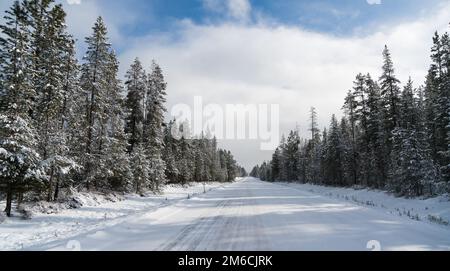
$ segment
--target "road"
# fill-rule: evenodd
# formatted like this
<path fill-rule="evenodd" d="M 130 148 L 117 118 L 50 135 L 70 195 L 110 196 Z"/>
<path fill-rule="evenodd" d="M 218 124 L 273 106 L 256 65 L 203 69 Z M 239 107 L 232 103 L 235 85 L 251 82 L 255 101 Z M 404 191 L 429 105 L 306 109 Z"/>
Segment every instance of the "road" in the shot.
<path fill-rule="evenodd" d="M 66 250 L 68 242 L 74 249 L 91 250 L 179 250 L 184 251 L 207 250 L 321 250 L 367 250 L 367 243 L 372 240 L 383 250 L 450 250 L 450 232 L 447 228 L 416 221 L 386 213 L 381 210 L 364 207 L 277 184 L 263 182 L 253 178 L 246 179 L 209 192 L 200 196 L 180 201 L 175 204 L 136 216 L 132 216 L 123 223 L 98 231 L 85 233 L 76 237 L 47 244 L 35 249 L 58 250 Z"/>

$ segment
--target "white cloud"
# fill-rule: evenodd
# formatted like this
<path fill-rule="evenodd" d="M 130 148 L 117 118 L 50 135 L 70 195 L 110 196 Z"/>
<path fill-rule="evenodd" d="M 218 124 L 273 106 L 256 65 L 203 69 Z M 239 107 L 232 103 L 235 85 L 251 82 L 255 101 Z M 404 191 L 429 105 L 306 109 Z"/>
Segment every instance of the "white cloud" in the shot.
<path fill-rule="evenodd" d="M 369 5 L 379 5 L 383 2 L 381 0 L 366 0 Z"/>
<path fill-rule="evenodd" d="M 81 0 L 67 0 L 67 3 L 70 5 L 80 5 L 81 4 Z"/>
<path fill-rule="evenodd" d="M 251 4 L 250 6 L 249 0 L 228 0 L 228 7 L 229 13 L 233 18 L 247 20 L 249 17 L 251 9 Z"/>
<path fill-rule="evenodd" d="M 392 51 L 393 59 L 399 79 L 404 82 L 411 76 L 417 85 L 422 84 L 430 62 L 429 57 L 433 31 L 446 29 L 450 15 L 450 3 L 437 9 L 436 13 L 392 26 L 380 26 L 373 30 L 372 34 L 360 37 L 339 37 L 307 31 L 296 27 L 276 26 L 260 23 L 253 25 L 226 23 L 219 25 L 198 25 L 188 21 L 182 22 L 173 39 L 170 34 L 153 35 L 130 42 L 130 48 L 120 56 L 123 70 L 138 55 L 148 67 L 153 57 L 161 64 L 167 77 L 168 84 L 169 106 L 178 103 L 192 103 L 194 95 L 202 95 L 206 103 L 243 103 L 273 103 L 281 105 L 281 125 L 284 132 L 295 127 L 297 121 L 304 136 L 308 136 L 307 129 L 308 122 L 307 118 L 309 107 L 314 105 L 318 109 L 321 127 L 327 126 L 332 113 L 340 115 L 342 104 L 347 90 L 351 88 L 355 75 L 360 72 L 370 72 L 375 79 L 379 78 L 382 61 L 382 49 L 386 43 Z M 229 144 L 239 159 L 248 153 L 248 142 Z M 258 161 L 251 160 L 239 161 L 247 166 L 270 157 L 270 153 L 253 151 L 253 157 L 259 157 Z"/>
<path fill-rule="evenodd" d="M 206 9 L 214 12 L 219 13 L 225 14 L 228 18 L 236 19 L 242 21 L 246 21 L 249 19 L 251 11 L 251 5 L 249 1 L 250 0 L 203 0 L 203 5 Z"/>
<path fill-rule="evenodd" d="M 203 6 L 208 10 L 218 12 L 222 11 L 223 5 L 223 1 L 217 0 L 203 0 Z"/>

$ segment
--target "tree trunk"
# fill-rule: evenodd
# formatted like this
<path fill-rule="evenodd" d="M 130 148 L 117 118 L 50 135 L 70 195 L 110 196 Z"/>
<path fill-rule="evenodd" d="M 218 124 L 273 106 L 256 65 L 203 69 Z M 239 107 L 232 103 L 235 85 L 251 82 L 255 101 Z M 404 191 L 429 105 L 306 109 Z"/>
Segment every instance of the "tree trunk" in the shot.
<path fill-rule="evenodd" d="M 58 177 L 55 184 L 55 186 L 54 197 L 52 198 L 56 201 L 58 199 L 59 195 L 59 190 L 60 182 Z"/>
<path fill-rule="evenodd" d="M 8 184 L 7 189 L 6 207 L 5 210 L 7 216 L 10 217 L 11 217 L 12 201 L 13 194 L 11 184 Z"/>
<path fill-rule="evenodd" d="M 91 187 L 89 178 L 87 178 L 86 181 L 86 188 L 89 192 L 90 191 L 90 187 Z M 88 174 L 90 171 L 90 164 L 88 161 L 86 169 L 85 173 L 86 171 L 86 176 L 88 176 Z"/>
<path fill-rule="evenodd" d="M 18 209 L 23 201 L 23 192 L 18 192 L 17 199 L 17 207 Z"/>
<path fill-rule="evenodd" d="M 52 201 L 53 191 L 53 185 L 54 171 L 54 167 L 52 166 L 50 174 L 48 190 L 47 201 L 50 202 Z"/>

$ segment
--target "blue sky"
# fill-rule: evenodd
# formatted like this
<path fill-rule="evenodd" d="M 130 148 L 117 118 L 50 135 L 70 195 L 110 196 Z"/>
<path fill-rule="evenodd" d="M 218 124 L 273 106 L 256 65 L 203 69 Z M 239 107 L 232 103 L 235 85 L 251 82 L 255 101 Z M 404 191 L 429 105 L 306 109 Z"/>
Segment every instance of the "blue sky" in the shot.
<path fill-rule="evenodd" d="M 349 35 L 354 33 L 355 29 L 373 25 L 381 22 L 386 23 L 388 20 L 392 22 L 407 19 L 423 11 L 424 7 L 431 7 L 442 1 L 436 0 L 384 0 L 377 4 L 377 1 L 355 0 L 284 0 L 280 1 L 266 0 L 251 0 L 250 3 L 252 7 L 252 13 L 250 16 L 253 23 L 259 15 L 268 17 L 279 23 L 284 24 L 300 26 L 311 30 L 332 33 L 338 35 Z M 219 22 L 228 18 L 222 14 L 211 10 L 205 7 L 205 1 L 197 0 L 187 0 L 183 1 L 171 0 L 159 0 L 153 1 L 137 0 L 137 6 L 153 11 L 152 15 L 156 18 L 160 18 L 161 22 L 157 19 L 153 20 L 147 25 L 151 28 L 165 26 L 174 18 L 179 19 L 189 18 L 197 23 L 202 23 Z"/>
<path fill-rule="evenodd" d="M 228 0 L 96 0 L 81 0 L 81 5 L 75 5 L 70 9 L 76 12 L 84 12 L 83 6 L 94 2 L 101 13 L 108 21 L 117 20 L 124 15 L 123 21 L 117 24 L 117 29 L 123 37 L 142 37 L 153 33 L 168 32 L 173 31 L 181 20 L 189 20 L 196 24 L 207 25 L 215 25 L 227 22 L 251 24 L 257 24 L 263 21 L 267 23 L 298 27 L 308 30 L 339 36 L 365 35 L 370 34 L 374 26 L 382 24 L 396 24 L 424 14 L 431 14 L 435 7 L 446 1 L 440 0 L 308 0 L 238 0 L 229 2 L 247 2 L 250 7 L 248 13 L 236 16 L 227 11 L 229 5 Z M 123 50 L 122 46 L 118 45 L 117 50 Z"/>
<path fill-rule="evenodd" d="M 342 104 L 347 90 L 351 88 L 357 73 L 371 73 L 373 78 L 379 78 L 382 62 L 381 54 L 385 44 L 390 48 L 398 78 L 405 83 L 410 75 L 416 87 L 423 84 L 430 62 L 430 50 L 433 33 L 437 30 L 442 33 L 449 30 L 450 12 L 450 1 L 445 0 L 262 0 L 57 0 L 63 3 L 68 14 L 67 22 L 71 33 L 76 37 L 79 56 L 84 54 L 84 37 L 90 35 L 92 26 L 98 16 L 103 16 L 107 24 L 111 41 L 118 54 L 122 76 L 135 57 L 139 57 L 147 68 L 154 58 L 162 67 L 168 83 L 168 109 L 179 103 L 192 105 L 194 96 L 201 96 L 206 104 L 280 104 L 280 133 L 286 133 L 298 125 L 302 135 L 308 137 L 308 111 L 312 105 L 318 109 L 320 127 L 328 126 L 331 114 L 342 115 Z M 248 168 L 270 158 L 271 152 L 260 151 L 258 141 L 220 141 L 221 146 L 232 150 L 239 162 Z M 0 9 L 6 9 L 14 0 L 0 0 Z"/>
<path fill-rule="evenodd" d="M 449 0 L 276 0 L 133 0 L 55 0 L 67 6 L 69 17 L 69 24 L 74 31 L 81 47 L 84 36 L 89 34 L 89 28 L 96 16 L 101 15 L 109 22 L 114 25 L 113 35 L 120 36 L 120 41 L 114 45 L 119 53 L 127 49 L 127 42 L 122 40 L 138 38 L 163 33 L 170 33 L 172 38 L 177 38 L 179 23 L 186 20 L 199 25 L 219 25 L 225 23 L 236 23 L 248 25 L 256 25 L 261 23 L 296 27 L 320 33 L 324 33 L 338 37 L 358 36 L 371 34 L 373 30 L 381 25 L 392 25 L 407 21 L 417 17 L 431 15 L 436 8 Z M 230 13 L 230 6 L 242 6 L 242 2 L 248 6 L 248 10 L 239 15 Z M 6 9 L 15 0 L 1 0 L 0 9 Z M 83 27 L 84 31 L 80 31 L 79 27 Z"/>
<path fill-rule="evenodd" d="M 256 22 L 259 15 L 269 18 L 278 23 L 303 27 L 310 30 L 331 33 L 338 35 L 351 35 L 358 29 L 381 23 L 401 21 L 410 18 L 427 11 L 428 6 L 430 10 L 442 0 L 383 0 L 378 4 L 368 4 L 378 1 L 374 0 L 285 0 L 278 1 L 268 0 L 249 0 L 251 7 L 250 22 Z M 118 11 L 133 12 L 140 19 L 123 25 L 121 30 L 128 35 L 138 35 L 147 34 L 153 31 L 167 31 L 173 26 L 173 22 L 178 20 L 189 19 L 198 24 L 206 24 L 217 23 L 231 19 L 225 12 L 221 12 L 227 1 L 215 0 L 129 0 L 125 1 L 97 0 L 98 4 L 104 9 L 106 15 L 116 16 Z M 215 3 L 208 6 L 208 2 Z M 82 0 L 86 1 L 96 1 L 94 0 Z"/>

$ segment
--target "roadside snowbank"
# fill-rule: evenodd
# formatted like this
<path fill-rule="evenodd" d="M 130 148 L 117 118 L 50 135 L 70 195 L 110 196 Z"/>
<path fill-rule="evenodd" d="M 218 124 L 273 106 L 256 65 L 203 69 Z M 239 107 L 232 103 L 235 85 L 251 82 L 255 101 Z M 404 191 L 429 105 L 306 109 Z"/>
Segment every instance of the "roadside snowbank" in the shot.
<path fill-rule="evenodd" d="M 349 201 L 357 204 L 373 208 L 384 210 L 389 213 L 395 215 L 407 217 L 414 220 L 418 220 L 450 227 L 450 199 L 449 195 L 445 195 L 433 198 L 425 199 L 409 199 L 396 197 L 384 191 L 367 189 L 344 188 L 328 187 L 308 184 L 290 183 L 283 182 L 278 184 L 290 187 L 296 189 L 304 190 L 332 198 Z"/>
<path fill-rule="evenodd" d="M 115 225 L 127 220 L 131 216 L 157 209 L 194 196 L 213 189 L 227 185 L 223 183 L 208 183 L 204 187 L 202 183 L 196 183 L 188 186 L 174 185 L 168 185 L 164 187 L 163 192 L 159 195 L 150 194 L 143 197 L 136 195 L 128 195 L 124 196 L 116 195 L 103 195 L 96 193 L 77 193 L 75 197 L 78 205 L 73 209 L 68 209 L 66 203 L 56 204 L 50 204 L 41 202 L 34 204 L 31 208 L 33 215 L 32 220 L 24 220 L 19 217 L 5 218 L 3 215 L 0 219 L 0 250 L 19 250 L 24 248 L 74 236 L 81 233 Z M 0 207 L 4 206 L 4 202 L 0 202 Z"/>

